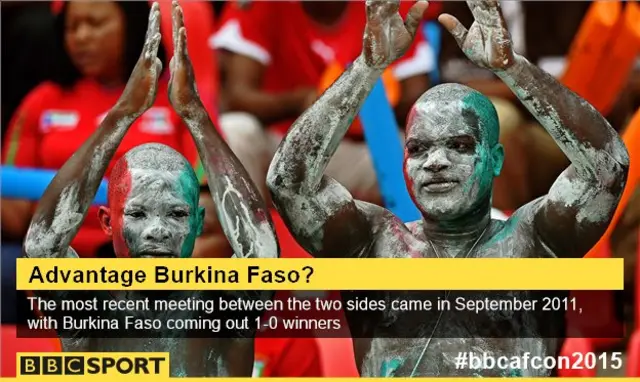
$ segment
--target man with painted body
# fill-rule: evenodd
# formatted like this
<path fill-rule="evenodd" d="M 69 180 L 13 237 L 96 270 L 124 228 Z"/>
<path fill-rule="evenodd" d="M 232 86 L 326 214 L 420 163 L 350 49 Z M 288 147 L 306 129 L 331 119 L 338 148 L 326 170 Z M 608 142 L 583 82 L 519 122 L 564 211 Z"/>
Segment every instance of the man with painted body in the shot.
<path fill-rule="evenodd" d="M 106 232 L 113 237 L 115 253 L 120 257 L 143 258 L 187 258 L 191 256 L 196 238 L 202 231 L 204 210 L 198 207 L 199 185 L 193 170 L 185 158 L 167 146 L 156 144 L 146 144 L 134 148 L 115 164 L 110 180 L 108 193 L 109 205 L 100 209 L 100 219 Z M 76 258 L 77 254 L 69 245 L 85 216 L 114 153 L 134 120 L 144 113 L 155 101 L 158 77 L 162 69 L 156 56 L 161 37 L 159 8 L 157 3 L 152 7 L 144 50 L 118 103 L 111 109 L 98 129 L 58 172 L 39 203 L 23 246 L 25 256 L 33 258 Z M 237 159 L 217 132 L 201 103 L 195 87 L 195 79 L 186 46 L 186 36 L 181 7 L 173 2 L 173 33 L 175 52 L 170 64 L 171 74 L 169 97 L 172 105 L 191 131 L 207 173 L 208 183 L 224 230 L 237 257 L 277 258 L 279 250 L 267 207 Z M 121 331 L 121 338 L 98 338 L 102 333 L 82 331 L 66 332 L 61 340 L 64 351 L 139 351 L 170 352 L 171 376 L 251 376 L 253 361 L 253 330 L 239 330 L 220 338 L 188 338 L 188 332 L 160 330 L 157 338 L 134 338 L 135 330 Z M 149 298 L 153 308 L 153 299 L 215 299 L 222 298 L 271 299 L 272 293 L 205 291 L 153 292 L 123 291 L 111 292 L 85 291 L 69 292 L 41 291 L 37 295 L 49 299 L 120 299 L 135 300 Z M 119 318 L 122 325 L 124 316 L 159 320 L 199 318 L 204 312 L 190 311 L 157 312 L 151 311 L 102 311 L 92 314 L 105 318 Z"/>
<path fill-rule="evenodd" d="M 546 195 L 520 208 L 506 221 L 490 219 L 492 179 L 500 173 L 504 151 L 498 142 L 499 130 L 497 114 L 491 102 L 482 94 L 459 84 L 443 84 L 430 89 L 414 105 L 407 121 L 404 168 L 406 183 L 423 219 L 405 224 L 386 209 L 354 199 L 340 184 L 323 173 L 347 128 L 384 69 L 404 53 L 412 39 L 427 2 L 416 2 L 404 22 L 397 13 L 398 1 L 367 0 L 367 20 L 361 57 L 295 123 L 279 148 L 269 170 L 268 183 L 274 202 L 300 244 L 316 257 L 433 258 L 439 257 L 502 258 L 539 258 L 582 257 L 606 230 L 624 186 L 629 162 L 627 151 L 619 136 L 593 107 L 514 51 L 497 0 L 467 1 L 476 21 L 467 29 L 452 16 L 445 13 L 438 18 L 471 61 L 496 73 L 548 131 L 572 162 Z M 354 342 L 356 360 L 361 376 L 547 376 L 553 370 L 456 370 L 454 357 L 461 351 L 486 352 L 495 356 L 515 356 L 527 351 L 539 356 L 556 355 L 565 329 L 562 311 L 550 322 L 543 322 L 534 315 L 525 315 L 516 320 L 489 313 L 463 315 L 459 312 L 386 312 L 365 315 L 346 312 Z M 459 293 L 455 292 L 382 292 L 377 298 L 391 299 L 419 295 L 454 300 Z M 526 299 L 530 292 L 524 292 L 518 296 Z"/>

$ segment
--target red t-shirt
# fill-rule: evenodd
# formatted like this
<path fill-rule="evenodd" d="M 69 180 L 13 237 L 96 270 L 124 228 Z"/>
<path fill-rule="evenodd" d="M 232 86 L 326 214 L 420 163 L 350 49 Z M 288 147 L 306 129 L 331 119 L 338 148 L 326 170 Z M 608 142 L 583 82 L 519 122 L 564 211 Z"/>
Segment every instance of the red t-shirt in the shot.
<path fill-rule="evenodd" d="M 320 358 L 320 351 L 316 339 L 312 338 L 255 338 L 253 377 L 322 377 L 322 370 Z"/>
<path fill-rule="evenodd" d="M 19 167 L 59 170 L 63 165 L 95 131 L 104 116 L 116 103 L 123 91 L 124 87 L 107 89 L 89 80 L 81 80 L 67 91 L 50 82 L 41 84 L 26 96 L 11 122 L 3 148 L 2 156 L 3 164 Z M 153 142 L 167 145 L 182 153 L 192 163 L 198 163 L 198 154 L 190 133 L 170 107 L 167 94 L 167 82 L 165 78 L 160 81 L 156 103 L 132 125 L 119 147 L 107 172 L 107 176 L 116 160 L 132 148 L 141 144 Z M 74 249 L 82 256 L 93 256 L 97 248 L 110 240 L 101 230 L 96 207 L 91 207 L 81 229 L 71 244 Z"/>
<path fill-rule="evenodd" d="M 349 1 L 341 20 L 332 28 L 320 25 L 307 16 L 300 1 L 253 1 L 243 7 L 231 2 L 222 14 L 220 27 L 210 40 L 210 47 L 217 49 L 223 49 L 247 56 L 264 64 L 266 68 L 262 83 L 262 90 L 273 93 L 289 91 L 302 87 L 317 87 L 328 66 L 337 63 L 345 67 L 358 57 L 362 49 L 362 40 L 366 19 L 364 1 Z M 396 79 L 400 81 L 416 75 L 425 75 L 435 68 L 436 61 L 432 49 L 425 40 L 423 33 L 417 33 L 414 42 L 406 54 L 393 64 L 393 72 Z M 284 134 L 295 119 L 278 122 L 270 127 Z M 414 2 L 401 2 L 400 13 L 404 17 Z M 430 8 L 430 16 L 435 10 Z"/>

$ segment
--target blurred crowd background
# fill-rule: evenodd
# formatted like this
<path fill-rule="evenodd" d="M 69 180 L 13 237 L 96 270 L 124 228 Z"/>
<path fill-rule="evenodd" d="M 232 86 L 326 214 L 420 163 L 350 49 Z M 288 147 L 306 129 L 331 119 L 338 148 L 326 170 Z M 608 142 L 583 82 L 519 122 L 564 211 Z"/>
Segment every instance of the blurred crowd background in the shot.
<path fill-rule="evenodd" d="M 360 53 L 365 17 L 364 3 L 360 1 L 183 1 L 189 48 L 200 94 L 215 124 L 268 200 L 264 187 L 266 172 L 273 153 L 292 122 L 307 109 Z M 149 7 L 148 2 L 31 2 L 1 2 L 2 95 L 2 166 L 58 170 L 94 131 L 120 95 L 144 43 Z M 637 2 L 539 1 L 501 1 L 502 7 L 516 50 L 591 102 L 623 137 L 633 128 L 639 130 L 640 82 L 640 9 Z M 556 177 L 570 164 L 551 138 L 499 79 L 469 62 L 449 35 L 441 31 L 435 18 L 442 12 L 452 13 L 469 27 L 473 19 L 464 1 L 432 2 L 424 17 L 423 27 L 406 55 L 391 66 L 383 75 L 384 89 L 401 130 L 412 103 L 428 88 L 442 82 L 461 82 L 489 96 L 497 108 L 506 155 L 505 166 L 494 187 L 494 207 L 507 214 L 547 192 Z M 198 157 L 189 133 L 169 106 L 167 98 L 168 63 L 172 53 L 170 2 L 161 2 L 163 43 L 159 55 L 165 67 L 156 104 L 135 123 L 121 145 L 115 159 L 133 147 L 146 142 L 159 142 L 177 149 L 191 161 L 203 185 L 201 202 L 207 210 L 205 232 L 197 243 L 195 257 L 228 257 L 231 250 L 217 221 Z M 640 192 L 635 171 L 630 177 L 628 195 L 602 250 L 609 256 L 625 258 L 625 292 L 614 295 L 615 320 L 632 322 L 640 215 Z M 383 204 L 360 121 L 356 119 L 327 171 L 350 190 L 357 199 Z M 10 284 L 15 275 L 15 263 L 34 208 L 34 201 L 1 198 L 2 228 L 3 323 L 15 323 L 20 302 Z M 271 340 L 272 362 L 256 369 L 259 375 L 288 376 L 314 375 L 321 369 L 306 356 L 314 345 L 303 341 Z M 95 210 L 90 212 L 72 245 L 82 257 L 114 257 L 109 238 L 101 231 Z M 401 1 L 400 12 L 405 15 L 413 1 Z M 274 357 L 289 360 L 277 367 Z"/>

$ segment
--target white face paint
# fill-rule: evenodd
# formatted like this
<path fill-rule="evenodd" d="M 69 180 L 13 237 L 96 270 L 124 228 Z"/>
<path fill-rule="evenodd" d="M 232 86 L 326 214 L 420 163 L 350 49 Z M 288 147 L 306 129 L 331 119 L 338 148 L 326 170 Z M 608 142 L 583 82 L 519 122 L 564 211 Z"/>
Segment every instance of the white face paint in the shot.
<path fill-rule="evenodd" d="M 197 205 L 188 197 L 190 193 L 181 182 L 181 173 L 173 172 L 131 169 L 132 188 L 124 205 L 123 224 L 123 236 L 132 257 L 180 257 L 193 250 L 193 242 L 197 233 L 197 224 L 193 224 L 197 219 L 198 212 Z M 190 246 L 190 250 L 184 246 Z"/>
<path fill-rule="evenodd" d="M 490 151 L 482 141 L 477 116 L 467 108 L 463 109 L 463 105 L 461 101 L 443 102 L 433 101 L 416 103 L 409 118 L 408 131 L 405 148 L 405 176 L 408 188 L 416 203 L 423 213 L 438 219 L 459 217 L 470 211 L 477 203 L 490 195 L 492 174 Z"/>

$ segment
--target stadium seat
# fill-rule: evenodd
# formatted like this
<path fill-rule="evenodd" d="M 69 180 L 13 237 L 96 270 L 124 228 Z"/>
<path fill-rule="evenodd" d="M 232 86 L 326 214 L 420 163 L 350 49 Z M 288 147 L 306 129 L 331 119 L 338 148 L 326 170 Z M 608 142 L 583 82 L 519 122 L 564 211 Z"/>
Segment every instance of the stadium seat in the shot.
<path fill-rule="evenodd" d="M 57 352 L 61 351 L 61 345 L 58 338 L 18 338 L 17 333 L 18 329 L 16 325 L 0 325 L 1 363 L 0 377 L 5 378 L 16 377 L 16 353 L 23 352 Z"/>

